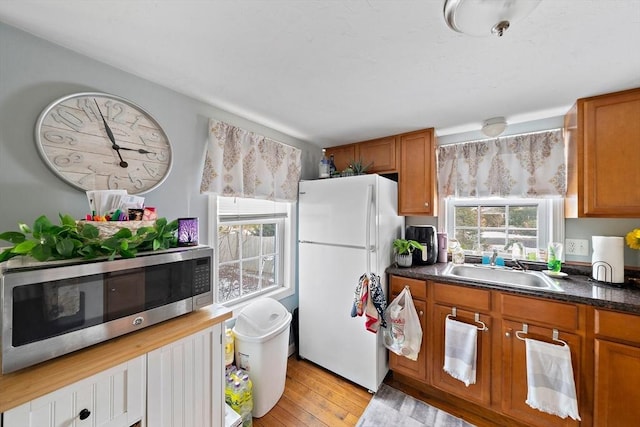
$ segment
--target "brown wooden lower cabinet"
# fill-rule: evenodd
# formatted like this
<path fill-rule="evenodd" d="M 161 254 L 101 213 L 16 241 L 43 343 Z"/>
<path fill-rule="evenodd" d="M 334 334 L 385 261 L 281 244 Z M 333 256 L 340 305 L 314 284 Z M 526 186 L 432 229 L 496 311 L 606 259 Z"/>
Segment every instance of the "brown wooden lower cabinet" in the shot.
<path fill-rule="evenodd" d="M 522 322 L 503 320 L 502 325 L 503 336 L 502 355 L 502 370 L 501 374 L 502 386 L 501 411 L 506 414 L 526 423 L 531 426 L 549 427 L 556 426 L 577 426 L 581 424 L 569 417 L 563 419 L 557 416 L 548 414 L 532 408 L 526 403 L 527 397 L 527 373 L 525 341 L 518 338 L 516 332 L 522 330 Z M 558 337 L 568 344 L 571 350 L 571 355 L 576 391 L 580 390 L 581 350 L 581 340 L 578 335 L 561 332 Z M 528 324 L 528 337 L 548 341 L 553 335 L 553 330 L 545 327 L 541 327 L 533 324 Z"/>
<path fill-rule="evenodd" d="M 489 317 L 484 315 L 479 318 L 488 329 L 484 331 L 478 331 L 477 352 L 476 383 L 467 386 L 461 381 L 444 372 L 445 328 L 446 317 L 452 313 L 452 307 L 436 304 L 433 309 L 432 316 L 434 328 L 432 338 L 432 378 L 433 386 L 464 399 L 483 405 L 490 405 L 491 375 L 491 355 L 492 349 L 490 332 L 493 326 Z M 469 311 L 464 309 L 456 308 L 456 320 L 466 323 L 475 324 L 475 311 Z"/>
<path fill-rule="evenodd" d="M 412 291 L 422 283 L 420 301 L 414 294 L 414 302 L 427 314 L 423 331 L 423 348 L 417 363 L 390 354 L 390 367 L 394 374 L 394 380 L 418 389 L 428 398 L 440 401 L 472 416 L 480 416 L 495 426 L 579 426 L 588 427 L 640 425 L 640 354 L 640 317 L 632 315 L 613 321 L 603 313 L 598 317 L 597 310 L 590 306 L 541 298 L 523 296 L 506 292 L 391 276 L 390 299 L 409 283 Z M 527 337 L 553 343 L 554 329 L 559 333 L 557 337 L 569 345 L 581 421 L 551 415 L 530 407 L 527 402 L 526 344 L 524 340 L 517 337 L 515 333 L 522 330 L 525 323 L 528 331 Z M 444 359 L 445 320 L 455 306 L 457 320 L 474 325 L 477 316 L 490 330 L 484 332 L 478 331 L 477 364 L 477 383 L 468 387 L 443 371 Z M 616 338 L 611 330 L 627 330 L 622 337 Z M 636 329 L 622 328 L 633 321 Z"/>
<path fill-rule="evenodd" d="M 595 361 L 594 426 L 605 426 L 610 427 L 640 425 L 640 319 L 634 315 L 602 310 L 596 310 L 595 321 Z"/>
<path fill-rule="evenodd" d="M 410 279 L 396 276 L 392 276 L 390 283 L 390 295 L 389 302 L 391 302 L 404 288 L 408 286 L 412 295 L 414 304 L 419 317 L 423 333 L 423 338 L 419 354 L 416 361 L 412 360 L 389 351 L 389 366 L 392 371 L 404 374 L 420 381 L 426 381 L 427 369 L 427 348 L 426 329 L 427 325 L 426 321 L 427 315 L 427 311 L 425 298 L 426 294 L 426 282 L 422 280 Z"/>

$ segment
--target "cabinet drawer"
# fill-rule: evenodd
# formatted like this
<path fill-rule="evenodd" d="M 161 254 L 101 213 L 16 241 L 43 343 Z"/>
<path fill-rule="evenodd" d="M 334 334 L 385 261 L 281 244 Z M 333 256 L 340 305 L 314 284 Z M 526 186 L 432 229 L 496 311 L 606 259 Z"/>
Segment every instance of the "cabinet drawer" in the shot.
<path fill-rule="evenodd" d="M 490 291 L 437 283 L 433 284 L 434 289 L 433 296 L 435 301 L 462 308 L 468 308 L 473 310 L 490 311 L 491 307 L 491 296 Z"/>
<path fill-rule="evenodd" d="M 421 300 L 426 301 L 426 283 L 424 280 L 414 279 L 397 276 L 391 276 L 391 287 L 390 296 L 396 295 L 400 293 L 405 287 L 405 286 L 409 286 L 411 294 L 413 299 Z"/>
<path fill-rule="evenodd" d="M 578 307 L 574 305 L 533 298 L 520 297 L 506 294 L 500 294 L 501 310 L 504 316 L 525 321 L 531 321 L 537 324 L 545 324 L 552 328 L 568 330 L 575 330 L 579 328 L 578 319 Z"/>
<path fill-rule="evenodd" d="M 595 333 L 600 336 L 605 336 L 626 341 L 634 342 L 640 344 L 640 316 L 596 309 L 595 312 Z"/>

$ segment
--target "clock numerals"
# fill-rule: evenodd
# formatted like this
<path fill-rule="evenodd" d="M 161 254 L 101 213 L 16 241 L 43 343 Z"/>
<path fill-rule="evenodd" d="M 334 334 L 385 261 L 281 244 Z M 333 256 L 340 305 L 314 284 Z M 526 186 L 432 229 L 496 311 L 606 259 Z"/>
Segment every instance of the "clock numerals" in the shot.
<path fill-rule="evenodd" d="M 99 116 L 95 110 L 95 106 L 89 98 L 83 98 L 78 100 L 78 108 L 82 110 L 90 121 L 99 121 Z"/>
<path fill-rule="evenodd" d="M 74 164 L 81 163 L 83 160 L 83 156 L 78 153 L 71 153 L 68 155 L 59 155 L 54 158 L 53 161 L 57 166 L 61 167 L 65 167 Z"/>
<path fill-rule="evenodd" d="M 51 116 L 55 121 L 72 129 L 78 132 L 83 129 L 84 125 L 83 120 L 78 117 L 64 107 L 58 107 L 52 112 Z"/>
<path fill-rule="evenodd" d="M 153 164 L 143 163 L 144 168 L 149 175 L 153 178 L 156 178 L 162 176 L 160 172 L 160 168 L 159 168 Z"/>
<path fill-rule="evenodd" d="M 71 135 L 64 134 L 57 131 L 46 131 L 41 134 L 46 140 L 55 144 L 63 144 L 76 145 L 78 142 L 77 138 Z"/>
<path fill-rule="evenodd" d="M 135 118 L 135 120 L 129 126 L 131 130 L 136 131 L 138 127 L 138 123 L 143 116 L 141 115 L 137 115 Z"/>
<path fill-rule="evenodd" d="M 84 187 L 88 184 L 94 182 L 97 171 L 93 166 L 89 165 L 88 168 L 91 172 L 85 174 L 76 182 L 80 185 Z"/>
<path fill-rule="evenodd" d="M 119 103 L 114 103 L 111 109 L 110 110 L 110 115 L 111 119 L 109 120 L 119 123 L 126 123 L 122 117 L 121 119 L 121 117 L 125 111 L 125 109 L 123 105 Z"/>
<path fill-rule="evenodd" d="M 144 183 L 140 178 L 136 177 L 130 173 L 126 177 L 115 175 L 113 174 L 109 176 L 108 181 L 108 189 L 130 188 L 131 186 L 127 183 L 122 182 L 124 181 L 129 181 L 133 186 L 135 188 L 139 190 L 144 187 Z"/>

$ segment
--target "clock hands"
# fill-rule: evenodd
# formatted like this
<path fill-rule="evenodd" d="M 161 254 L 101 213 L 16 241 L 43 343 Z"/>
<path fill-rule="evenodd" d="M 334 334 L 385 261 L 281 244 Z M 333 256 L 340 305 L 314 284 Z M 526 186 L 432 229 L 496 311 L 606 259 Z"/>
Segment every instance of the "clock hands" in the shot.
<path fill-rule="evenodd" d="M 108 137 L 112 144 L 112 148 L 116 151 L 120 160 L 119 166 L 123 168 L 128 168 L 128 162 L 124 161 L 120 152 L 121 147 L 116 143 L 114 136 L 103 115 L 96 100 L 94 97 L 94 101 L 104 124 Z"/>
<path fill-rule="evenodd" d="M 136 149 L 119 146 L 119 149 L 123 150 L 134 151 L 135 151 L 141 154 L 156 154 L 156 153 L 142 149 Z"/>

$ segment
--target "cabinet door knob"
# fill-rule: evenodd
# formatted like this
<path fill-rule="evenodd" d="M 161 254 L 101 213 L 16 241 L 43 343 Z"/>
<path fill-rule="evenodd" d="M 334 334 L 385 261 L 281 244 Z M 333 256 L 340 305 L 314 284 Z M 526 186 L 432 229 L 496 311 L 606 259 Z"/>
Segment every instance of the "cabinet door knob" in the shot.
<path fill-rule="evenodd" d="M 423 316 L 424 314 L 424 313 L 421 309 L 419 312 L 419 316 Z"/>
<path fill-rule="evenodd" d="M 424 205 L 425 207 L 429 207 L 429 202 L 425 202 Z"/>
<path fill-rule="evenodd" d="M 505 333 L 505 337 L 509 338 L 511 337 L 511 333 L 508 331 L 506 332 Z"/>
<path fill-rule="evenodd" d="M 84 408 L 86 409 L 82 409 L 79 414 L 79 418 L 80 420 L 84 420 L 88 418 L 91 414 L 91 413 L 88 409 Z"/>

